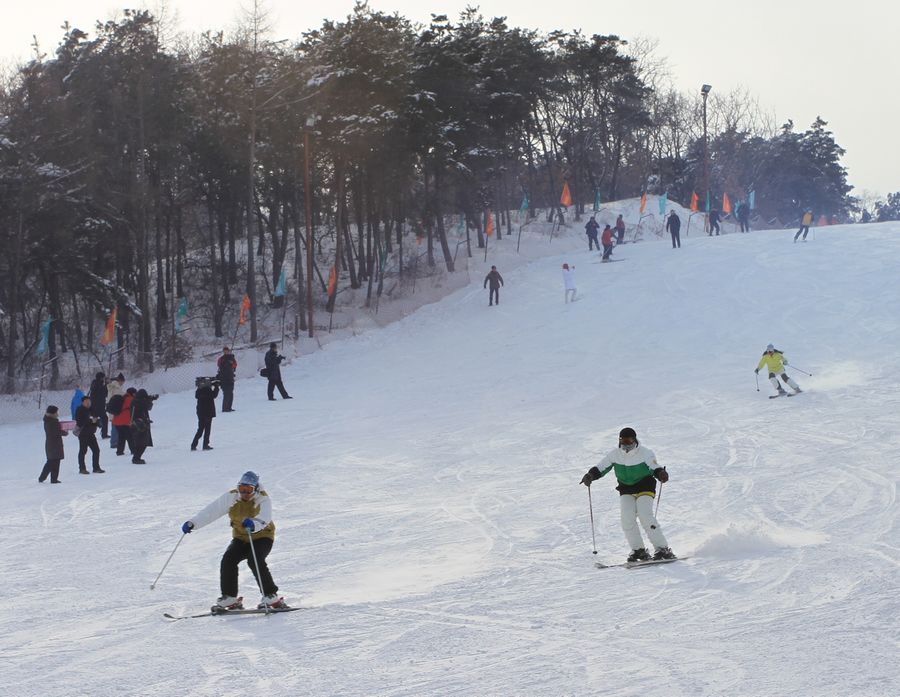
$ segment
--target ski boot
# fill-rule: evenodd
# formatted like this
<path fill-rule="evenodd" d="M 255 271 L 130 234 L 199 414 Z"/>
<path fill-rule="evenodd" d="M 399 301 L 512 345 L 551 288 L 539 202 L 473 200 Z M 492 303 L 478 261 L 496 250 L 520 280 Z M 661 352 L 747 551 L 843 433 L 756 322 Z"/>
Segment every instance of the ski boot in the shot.
<path fill-rule="evenodd" d="M 628 556 L 626 561 L 629 563 L 647 561 L 649 561 L 651 558 L 649 554 L 645 548 L 638 548 L 640 549 L 633 550 L 631 554 Z"/>
<path fill-rule="evenodd" d="M 669 547 L 663 547 L 661 548 L 657 548 L 652 558 L 652 559 L 656 561 L 663 560 L 676 559 L 676 556 Z"/>
<path fill-rule="evenodd" d="M 212 611 L 214 614 L 227 612 L 233 610 L 243 609 L 242 597 L 227 596 L 218 597 L 216 604 L 212 607 Z"/>
<path fill-rule="evenodd" d="M 257 605 L 258 609 L 264 609 L 267 607 L 270 609 L 284 609 L 288 607 L 284 599 L 276 594 L 272 594 L 267 596 L 263 596 L 260 603 Z"/>

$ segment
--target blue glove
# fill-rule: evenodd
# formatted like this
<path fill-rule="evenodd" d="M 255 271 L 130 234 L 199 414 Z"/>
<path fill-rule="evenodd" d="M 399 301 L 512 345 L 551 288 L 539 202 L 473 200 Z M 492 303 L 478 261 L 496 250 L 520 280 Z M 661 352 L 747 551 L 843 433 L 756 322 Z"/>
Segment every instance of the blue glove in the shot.
<path fill-rule="evenodd" d="M 242 522 L 242 526 L 249 531 L 253 532 L 255 528 L 255 524 L 252 518 L 247 517 Z"/>
<path fill-rule="evenodd" d="M 194 524 L 190 521 L 186 521 L 182 526 L 181 528 L 183 533 L 186 534 L 191 533 L 194 527 Z"/>

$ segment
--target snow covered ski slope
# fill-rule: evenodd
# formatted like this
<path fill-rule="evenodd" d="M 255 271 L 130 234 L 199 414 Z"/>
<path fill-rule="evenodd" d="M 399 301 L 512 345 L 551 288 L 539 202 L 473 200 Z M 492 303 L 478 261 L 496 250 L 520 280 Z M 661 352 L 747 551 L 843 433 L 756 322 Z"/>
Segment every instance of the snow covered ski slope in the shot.
<path fill-rule="evenodd" d="M 42 422 L 0 426 L 6 552 L 0 565 L 0 631 L 5 689 L 17 697 L 369 695 L 676 695 L 882 697 L 898 694 L 900 574 L 897 486 L 900 451 L 900 224 L 821 228 L 807 244 L 792 244 L 792 231 L 757 231 L 714 238 L 683 235 L 680 251 L 655 240 L 627 246 L 628 264 L 591 264 L 599 255 L 554 239 L 544 258 L 513 269 L 514 239 L 497 243 L 485 267 L 475 266 L 471 285 L 384 329 L 328 346 L 283 371 L 294 401 L 268 402 L 260 379 L 237 382 L 234 412 L 214 419 L 212 452 L 188 451 L 195 424 L 193 391 L 162 396 L 154 410 L 154 446 L 139 467 L 102 449 L 104 475 L 77 476 L 73 438 L 67 438 L 60 485 L 36 483 L 43 460 Z M 273 501 L 277 538 L 268 563 L 287 603 L 313 609 L 283 617 L 252 616 L 172 623 L 161 614 L 190 614 L 209 606 L 218 594 L 218 564 L 230 536 L 225 520 L 187 535 L 153 592 L 147 589 L 179 539 L 181 522 L 229 488 L 247 468 L 257 470 Z M 612 477 L 591 487 L 599 555 L 593 556 L 587 497 L 579 479 L 614 445 L 620 427 L 631 425 L 669 471 L 658 515 L 673 550 L 689 560 L 637 570 L 594 568 L 594 561 L 622 562 L 627 554 Z M 761 374 L 758 392 L 753 369 L 770 341 L 812 377 L 787 369 L 805 391 L 801 399 L 766 399 L 774 391 Z M 504 276 L 500 306 L 490 307 L 480 281 L 492 262 Z M 560 268 L 575 263 L 581 301 L 566 305 Z M 245 567 L 239 591 L 254 605 L 258 594 Z"/>

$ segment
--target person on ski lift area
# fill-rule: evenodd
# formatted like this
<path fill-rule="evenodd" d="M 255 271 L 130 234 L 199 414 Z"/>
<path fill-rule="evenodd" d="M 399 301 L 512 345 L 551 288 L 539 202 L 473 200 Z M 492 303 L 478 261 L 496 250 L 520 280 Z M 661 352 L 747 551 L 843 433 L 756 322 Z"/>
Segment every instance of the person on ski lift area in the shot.
<path fill-rule="evenodd" d="M 770 381 L 777 391 L 776 396 L 783 396 L 788 394 L 778 382 L 778 375 L 788 385 L 794 390 L 794 395 L 802 391 L 797 383 L 785 373 L 785 368 L 788 364 L 788 360 L 784 355 L 782 351 L 776 349 L 773 344 L 768 344 L 755 370 L 756 375 L 765 366 L 768 370 L 768 376 Z"/>
<path fill-rule="evenodd" d="M 628 562 L 672 559 L 676 558 L 669 546 L 653 511 L 653 501 L 656 495 L 656 481 L 665 482 L 670 478 L 664 467 L 659 467 L 654 452 L 639 444 L 635 430 L 626 426 L 619 433 L 618 447 L 609 453 L 581 479 L 581 483 L 590 488 L 592 482 L 606 475 L 610 470 L 614 471 L 618 484 L 616 488 L 620 494 L 621 525 L 631 552 L 627 559 Z M 639 520 L 649 540 L 655 546 L 655 554 L 651 557 L 646 548 L 638 524 Z"/>
<path fill-rule="evenodd" d="M 225 515 L 229 515 L 232 532 L 232 539 L 221 560 L 220 569 L 220 585 L 221 595 L 216 602 L 219 608 L 230 610 L 243 608 L 242 598 L 238 597 L 239 563 L 245 560 L 263 592 L 258 608 L 286 608 L 285 600 L 278 596 L 278 588 L 265 561 L 274 544 L 275 525 L 272 519 L 271 501 L 266 491 L 260 488 L 259 476 L 250 470 L 243 474 L 236 486 L 211 503 L 182 525 L 182 532 L 186 534 L 205 526 Z"/>

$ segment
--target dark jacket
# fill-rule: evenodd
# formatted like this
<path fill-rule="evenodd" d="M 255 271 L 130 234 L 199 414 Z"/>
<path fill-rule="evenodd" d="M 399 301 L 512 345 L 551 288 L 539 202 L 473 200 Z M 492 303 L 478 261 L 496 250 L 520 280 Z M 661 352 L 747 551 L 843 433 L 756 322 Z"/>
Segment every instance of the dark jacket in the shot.
<path fill-rule="evenodd" d="M 43 418 L 43 422 L 45 434 L 45 446 L 46 456 L 48 460 L 57 459 L 65 459 L 64 451 L 63 436 L 68 434 L 62 431 L 60 424 L 59 418 L 46 413 Z"/>
<path fill-rule="evenodd" d="M 200 419 L 213 418 L 216 416 L 216 410 L 215 401 L 219 394 L 219 386 L 212 387 L 207 384 L 198 388 L 195 393 L 195 398 L 197 401 L 196 411 L 197 415 Z"/>
<path fill-rule="evenodd" d="M 89 395 L 92 401 L 91 413 L 96 416 L 103 416 L 105 412 L 105 406 L 107 402 L 108 390 L 106 383 L 105 378 L 95 378 L 92 382 L 89 389 Z"/>
<path fill-rule="evenodd" d="M 76 411 L 75 417 L 76 425 L 80 428 L 79 437 L 84 437 L 92 435 L 96 432 L 97 428 L 96 424 L 92 419 L 92 415 L 90 410 L 86 406 L 82 405 Z"/>
<path fill-rule="evenodd" d="M 486 275 L 484 282 L 484 287 L 487 287 L 490 282 L 490 290 L 499 289 L 499 287 L 503 285 L 503 281 L 502 277 L 498 271 L 492 270 Z"/>
<path fill-rule="evenodd" d="M 237 365 L 237 361 L 233 354 L 225 354 L 220 357 L 217 362 L 218 372 L 217 376 L 220 381 L 224 383 L 233 384 L 235 379 L 235 374 Z"/>
<path fill-rule="evenodd" d="M 280 379 L 280 363 L 284 360 L 284 356 L 279 356 L 276 349 L 270 349 L 265 355 L 265 366 L 268 372 L 268 380 L 276 380 Z"/>
<path fill-rule="evenodd" d="M 672 233 L 678 234 L 680 230 L 680 218 L 676 215 L 670 215 L 667 220 L 666 229 Z"/>
<path fill-rule="evenodd" d="M 709 222 L 712 224 L 720 222 L 720 213 L 716 210 L 711 210 L 708 215 L 709 215 Z"/>
<path fill-rule="evenodd" d="M 599 224 L 593 217 L 587 223 L 585 227 L 586 232 L 589 236 L 594 237 L 598 234 L 599 228 Z"/>
<path fill-rule="evenodd" d="M 144 389 L 140 389 L 136 394 L 131 404 L 131 413 L 133 437 L 137 443 L 141 439 L 147 439 L 143 442 L 148 447 L 153 445 L 151 432 L 149 412 L 153 406 L 153 400 Z"/>

